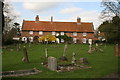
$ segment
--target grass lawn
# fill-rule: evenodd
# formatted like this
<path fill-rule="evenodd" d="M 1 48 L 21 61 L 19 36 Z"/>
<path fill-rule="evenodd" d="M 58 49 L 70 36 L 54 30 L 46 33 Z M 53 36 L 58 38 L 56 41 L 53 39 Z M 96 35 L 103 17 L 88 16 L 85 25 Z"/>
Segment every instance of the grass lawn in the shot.
<path fill-rule="evenodd" d="M 38 45 L 32 44 L 31 47 L 28 47 L 28 44 L 27 44 L 22 44 L 22 48 L 25 45 L 27 46 L 28 52 L 30 63 L 25 63 L 21 61 L 23 57 L 23 50 L 19 51 L 18 52 L 15 45 L 9 45 L 7 49 L 3 49 L 2 58 L 2 70 L 5 71 L 18 70 L 31 69 L 35 67 L 36 68 L 43 71 L 44 72 L 38 73 L 40 74 L 26 76 L 18 77 L 21 78 L 100 78 L 112 73 L 118 71 L 118 56 L 117 58 L 114 54 L 114 45 L 107 45 L 107 47 L 102 46 L 103 52 L 93 52 L 93 54 L 88 54 L 88 45 L 86 44 L 69 44 L 68 47 L 67 52 L 67 56 L 70 63 L 72 58 L 72 53 L 75 52 L 77 56 L 77 61 L 78 59 L 83 57 L 87 58 L 90 63 L 91 64 L 87 65 L 92 67 L 91 69 L 87 69 L 79 70 L 68 72 L 62 72 L 56 73 L 58 72 L 50 71 L 50 70 L 46 68 L 41 65 L 41 61 L 40 57 L 45 56 L 45 51 L 44 53 L 45 48 L 48 48 L 48 54 L 49 56 L 53 56 L 57 58 L 58 60 L 63 54 L 64 44 L 50 44 L 46 45 L 40 44 Z M 13 49 L 13 51 L 10 51 L 10 49 Z M 53 47 L 56 46 L 58 47 Z"/>

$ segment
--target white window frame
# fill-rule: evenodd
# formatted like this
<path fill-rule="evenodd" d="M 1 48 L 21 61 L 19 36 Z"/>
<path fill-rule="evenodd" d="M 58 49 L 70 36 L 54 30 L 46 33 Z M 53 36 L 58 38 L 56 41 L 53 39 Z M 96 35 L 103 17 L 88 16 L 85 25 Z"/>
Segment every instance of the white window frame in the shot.
<path fill-rule="evenodd" d="M 77 32 L 73 32 L 73 36 L 77 36 Z"/>
<path fill-rule="evenodd" d="M 85 32 L 83 32 L 83 36 L 86 36 L 88 34 Z"/>
<path fill-rule="evenodd" d="M 87 41 L 86 37 L 85 39 L 84 37 L 82 40 L 83 43 L 86 43 Z"/>
<path fill-rule="evenodd" d="M 39 31 L 39 35 L 43 35 L 43 31 Z"/>
<path fill-rule="evenodd" d="M 22 41 L 26 41 L 28 39 L 26 37 L 22 37 Z"/>
<path fill-rule="evenodd" d="M 33 37 L 29 37 L 30 42 L 33 42 Z"/>
<path fill-rule="evenodd" d="M 57 33 L 56 36 L 59 36 L 59 33 Z"/>
<path fill-rule="evenodd" d="M 61 35 L 64 35 L 64 32 L 61 32 Z"/>
<path fill-rule="evenodd" d="M 33 31 L 29 31 L 29 34 L 33 34 Z"/>
<path fill-rule="evenodd" d="M 57 33 L 54 31 L 53 30 L 52 35 L 55 35 Z"/>

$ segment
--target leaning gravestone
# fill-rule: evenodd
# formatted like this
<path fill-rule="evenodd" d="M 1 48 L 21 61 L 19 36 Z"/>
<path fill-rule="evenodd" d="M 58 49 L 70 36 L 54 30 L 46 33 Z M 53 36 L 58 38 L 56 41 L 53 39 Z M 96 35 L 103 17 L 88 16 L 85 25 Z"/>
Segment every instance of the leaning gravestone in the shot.
<path fill-rule="evenodd" d="M 53 71 L 57 70 L 57 59 L 54 57 L 50 57 L 52 56 L 48 57 L 48 68 Z"/>
<path fill-rule="evenodd" d="M 23 52 L 24 50 L 24 56 L 22 60 L 22 61 L 26 62 L 30 62 L 29 61 L 27 50 L 25 46 L 24 47 Z"/>
<path fill-rule="evenodd" d="M 67 45 L 68 44 L 65 44 L 64 49 L 63 56 L 62 56 L 58 59 L 61 61 L 68 61 L 67 57 L 66 57 Z"/>
<path fill-rule="evenodd" d="M 81 64 L 88 64 L 88 60 L 85 58 L 81 58 L 79 59 Z"/>

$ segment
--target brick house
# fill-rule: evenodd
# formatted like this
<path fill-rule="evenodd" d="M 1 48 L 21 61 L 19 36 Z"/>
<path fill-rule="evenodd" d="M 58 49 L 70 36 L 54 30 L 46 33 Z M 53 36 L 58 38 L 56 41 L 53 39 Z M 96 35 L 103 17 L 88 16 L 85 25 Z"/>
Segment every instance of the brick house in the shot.
<path fill-rule="evenodd" d="M 93 23 L 85 22 L 81 22 L 81 19 L 78 17 L 76 22 L 63 22 L 53 21 L 53 17 L 51 17 L 51 21 L 41 21 L 40 22 L 39 17 L 38 15 L 35 17 L 35 21 L 23 20 L 22 29 L 22 39 L 23 41 L 26 40 L 27 36 L 29 38 L 31 38 L 31 41 L 35 35 L 36 36 L 40 37 L 46 35 L 56 35 L 54 36 L 62 35 L 66 34 L 66 35 L 71 37 L 73 38 L 73 42 L 76 43 L 88 43 L 86 42 L 90 39 L 94 39 L 94 30 Z M 63 42 L 65 41 L 63 40 L 59 40 Z"/>

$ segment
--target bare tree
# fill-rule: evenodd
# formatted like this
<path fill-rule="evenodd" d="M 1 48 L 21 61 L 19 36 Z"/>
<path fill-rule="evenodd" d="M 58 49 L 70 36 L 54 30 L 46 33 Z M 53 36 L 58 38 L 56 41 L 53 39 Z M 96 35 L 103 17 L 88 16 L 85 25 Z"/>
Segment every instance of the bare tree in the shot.
<path fill-rule="evenodd" d="M 9 31 L 13 26 L 14 20 L 17 16 L 12 13 L 13 7 L 9 4 L 11 3 L 4 2 L 3 12 L 4 14 L 4 24 L 3 33 L 5 31 Z"/>
<path fill-rule="evenodd" d="M 104 19 L 112 19 L 113 16 L 119 16 L 120 18 L 120 0 L 114 0 L 114 2 L 110 0 L 105 1 L 107 0 L 103 0 L 102 3 L 101 3 L 103 7 L 105 7 L 101 14 L 101 18 Z"/>

